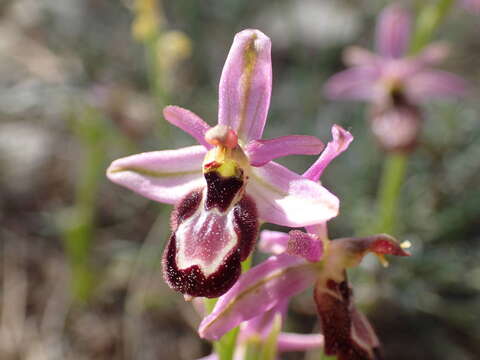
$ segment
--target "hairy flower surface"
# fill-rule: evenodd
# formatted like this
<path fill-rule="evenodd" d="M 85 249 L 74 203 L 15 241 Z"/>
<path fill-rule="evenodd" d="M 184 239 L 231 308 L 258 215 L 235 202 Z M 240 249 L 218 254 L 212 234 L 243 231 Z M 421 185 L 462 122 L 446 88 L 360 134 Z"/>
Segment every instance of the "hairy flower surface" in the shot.
<path fill-rule="evenodd" d="M 236 35 L 226 61 L 220 81 L 218 125 L 212 128 L 196 115 L 185 109 L 175 106 L 166 107 L 163 114 L 169 122 L 193 136 L 201 145 L 174 150 L 157 151 L 130 156 L 113 162 L 107 172 L 109 179 L 150 199 L 176 205 L 172 218 L 172 235 L 164 253 L 164 277 L 171 287 L 187 295 L 196 296 L 217 297 L 226 292 L 235 282 L 240 274 L 240 262 L 246 259 L 252 250 L 257 235 L 259 220 L 292 227 L 305 226 L 325 221 L 338 214 L 338 199 L 318 183 L 300 176 L 271 160 L 293 154 L 318 154 L 324 146 L 316 137 L 295 135 L 266 140 L 261 140 L 270 101 L 272 74 L 271 68 L 270 39 L 258 30 L 245 30 Z"/>
<path fill-rule="evenodd" d="M 394 4 L 384 9 L 379 18 L 376 29 L 376 53 L 357 47 L 347 48 L 344 55 L 344 62 L 351 67 L 335 75 L 325 84 L 325 92 L 328 97 L 335 100 L 360 100 L 370 102 L 372 106 L 370 115 L 373 133 L 386 150 L 408 150 L 414 146 L 421 127 L 422 119 L 418 105 L 426 100 L 464 95 L 466 90 L 465 81 L 456 75 L 443 71 L 430 68 L 443 60 L 448 54 L 448 49 L 445 44 L 432 43 L 416 56 L 407 56 L 410 41 L 411 19 L 410 13 L 398 5 Z"/>
<path fill-rule="evenodd" d="M 224 295 L 220 298 L 211 314 L 205 317 L 199 328 L 199 335 L 208 339 L 217 339 L 225 333 L 245 321 L 249 321 L 281 307 L 293 296 L 314 285 L 314 296 L 322 325 L 325 353 L 329 355 L 337 355 L 340 360 L 377 359 L 379 343 L 374 332 L 367 319 L 355 309 L 352 299 L 352 293 L 346 278 L 346 268 L 358 265 L 364 256 L 370 252 L 381 256 L 388 254 L 403 256 L 409 255 L 389 235 L 380 235 L 364 238 L 347 238 L 330 241 L 327 235 L 326 222 L 311 226 L 306 226 L 307 232 L 293 230 L 288 234 L 272 231 L 262 231 L 260 246 L 262 250 L 276 254 L 242 275 L 237 283 Z M 352 139 L 351 134 L 337 126 L 332 129 L 333 139 L 317 161 L 304 175 L 313 180 L 318 180 L 326 166 L 337 156 L 347 148 Z"/>

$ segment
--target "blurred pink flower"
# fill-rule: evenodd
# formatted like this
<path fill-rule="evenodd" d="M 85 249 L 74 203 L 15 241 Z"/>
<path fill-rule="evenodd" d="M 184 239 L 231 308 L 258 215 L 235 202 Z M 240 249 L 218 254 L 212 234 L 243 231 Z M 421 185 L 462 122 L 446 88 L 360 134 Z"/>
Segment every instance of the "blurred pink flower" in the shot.
<path fill-rule="evenodd" d="M 261 235 L 260 249 L 276 254 L 242 275 L 237 283 L 224 295 L 218 301 L 212 313 L 205 317 L 199 328 L 200 336 L 209 339 L 219 339 L 224 333 L 246 321 L 251 321 L 272 311 L 283 307 L 290 298 L 315 284 L 314 294 L 322 324 L 325 352 L 329 355 L 337 355 L 339 360 L 364 359 L 376 359 L 379 343 L 374 332 L 367 319 L 355 309 L 346 276 L 346 268 L 356 266 L 369 251 L 380 256 L 387 254 L 404 256 L 409 255 L 388 235 L 380 235 L 364 238 L 347 238 L 328 241 L 326 221 L 306 228 L 307 232 L 293 230 L 289 234 L 273 231 L 263 231 Z M 333 126 L 332 131 L 333 138 L 316 163 L 303 175 L 316 182 L 328 164 L 347 148 L 352 139 L 351 135 L 341 127 Z"/>
<path fill-rule="evenodd" d="M 421 115 L 417 105 L 430 99 L 451 97 L 465 95 L 467 85 L 463 79 L 451 73 L 430 68 L 443 60 L 448 54 L 448 48 L 444 44 L 432 43 L 415 56 L 409 56 L 407 52 L 409 47 L 411 27 L 411 17 L 409 12 L 398 5 L 394 4 L 383 10 L 379 17 L 376 29 L 376 53 L 357 47 L 347 48 L 344 55 L 344 62 L 351 67 L 331 77 L 325 85 L 325 93 L 332 100 L 360 100 L 370 102 L 373 107 L 371 114 L 372 127 L 377 138 L 387 150 L 408 150 L 414 145 L 421 126 Z"/>
<path fill-rule="evenodd" d="M 131 156 L 114 161 L 106 172 L 109 179 L 155 201 L 176 204 L 172 217 L 172 235 L 164 253 L 164 277 L 171 287 L 189 296 L 217 297 L 226 292 L 235 282 L 240 274 L 240 262 L 246 259 L 251 252 L 258 232 L 258 219 L 286 226 L 304 226 L 328 220 L 338 213 L 338 199 L 319 184 L 292 172 L 271 160 L 293 154 L 318 154 L 324 146 L 316 137 L 294 135 L 268 140 L 260 140 L 265 124 L 270 101 L 272 76 L 269 38 L 258 30 L 245 30 L 236 35 L 223 69 L 219 89 L 219 124 L 211 129 L 201 118 L 187 110 L 176 106 L 165 107 L 164 116 L 169 122 L 193 136 L 201 145 L 174 150 L 155 151 Z"/>
<path fill-rule="evenodd" d="M 475 13 L 476 14 L 480 14 L 480 1 L 478 0 L 460 0 L 462 4 L 466 9 Z"/>

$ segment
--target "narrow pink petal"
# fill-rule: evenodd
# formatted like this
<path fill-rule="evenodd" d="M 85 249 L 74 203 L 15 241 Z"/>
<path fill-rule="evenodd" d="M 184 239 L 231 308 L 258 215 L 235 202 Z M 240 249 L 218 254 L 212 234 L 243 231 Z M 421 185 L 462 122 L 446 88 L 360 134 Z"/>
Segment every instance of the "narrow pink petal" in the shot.
<path fill-rule="evenodd" d="M 351 66 L 360 66 L 371 65 L 375 64 L 377 60 L 379 60 L 377 55 L 363 48 L 356 46 L 348 46 L 344 51 L 342 55 L 343 60 L 346 65 Z"/>
<path fill-rule="evenodd" d="M 284 299 L 280 299 L 278 303 L 273 307 L 269 310 L 262 314 L 242 323 L 240 329 L 241 330 L 238 338 L 240 342 L 248 341 L 248 339 L 260 337 L 265 340 L 272 330 L 277 314 L 279 314 L 283 317 L 285 317 L 288 306 L 289 298 Z"/>
<path fill-rule="evenodd" d="M 219 89 L 219 124 L 229 125 L 236 131 L 244 143 L 261 138 L 265 124 L 270 101 L 272 82 L 271 53 L 271 43 L 269 38 L 259 30 L 248 29 L 241 32 L 236 35 L 226 61 L 221 77 Z"/>
<path fill-rule="evenodd" d="M 228 331 L 237 326 L 242 322 L 253 318 L 275 307 L 280 301 L 285 300 L 304 290 L 310 286 L 316 277 L 314 265 L 299 257 L 285 254 L 271 257 L 264 262 L 254 267 L 242 275 L 234 286 L 224 295 L 220 297 L 212 313 L 202 320 L 199 329 L 199 333 L 202 338 L 214 340 L 219 338 Z"/>
<path fill-rule="evenodd" d="M 114 161 L 107 170 L 107 176 L 111 181 L 128 188 L 150 199 L 161 202 L 174 204 L 194 189 L 204 185 L 204 179 L 202 175 L 202 162 L 207 150 L 202 146 L 198 145 L 174 150 L 167 150 L 143 153 L 122 158 Z"/>
<path fill-rule="evenodd" d="M 278 349 L 280 352 L 299 351 L 304 351 L 312 349 L 321 348 L 324 346 L 324 339 L 323 335 L 319 334 L 307 334 L 285 333 L 280 333 L 277 342 Z"/>
<path fill-rule="evenodd" d="M 267 222 L 285 226 L 296 227 L 301 227 L 320 223 L 328 220 L 338 215 L 339 199 L 318 183 L 307 179 L 297 174 L 274 162 L 270 162 L 262 167 L 253 168 L 251 177 L 246 190 L 256 202 L 259 218 Z"/>
<path fill-rule="evenodd" d="M 378 53 L 386 57 L 399 58 L 405 55 L 409 45 L 411 26 L 411 20 L 410 13 L 405 9 L 395 4 L 384 9 L 380 15 L 377 25 L 376 32 L 376 45 Z"/>
<path fill-rule="evenodd" d="M 297 154 L 312 155 L 318 154 L 323 150 L 324 145 L 320 140 L 313 136 L 299 135 L 290 135 L 273 139 L 265 140 L 252 140 L 247 144 L 246 151 L 249 157 L 251 165 L 256 166 L 261 166 L 276 158 Z"/>
<path fill-rule="evenodd" d="M 447 43 L 441 42 L 435 42 L 426 46 L 415 58 L 423 64 L 426 65 L 435 65 L 445 60 L 448 56 L 450 52 L 450 47 Z"/>
<path fill-rule="evenodd" d="M 425 70 L 408 79 L 406 83 L 406 91 L 411 101 L 418 102 L 434 99 L 443 98 L 463 96 L 467 93 L 467 84 L 465 80 L 458 76 L 451 73 L 439 70 Z"/>
<path fill-rule="evenodd" d="M 290 237 L 287 248 L 287 253 L 293 255 L 299 256 L 304 258 L 308 261 L 312 262 L 316 262 L 320 260 L 323 254 L 323 243 L 317 236 L 298 230 L 293 230 L 289 232 Z"/>
<path fill-rule="evenodd" d="M 347 150 L 349 146 L 353 139 L 353 136 L 347 131 L 338 125 L 333 125 L 331 131 L 333 140 L 328 143 L 326 148 L 317 160 L 303 175 L 304 177 L 314 181 L 318 181 L 323 173 L 326 167 L 338 156 L 346 150 Z"/>
<path fill-rule="evenodd" d="M 328 231 L 327 222 L 322 222 L 324 223 L 315 224 L 310 226 L 306 226 L 305 228 L 307 232 L 311 234 L 315 234 L 319 239 L 325 242 L 329 241 L 328 235 Z"/>
<path fill-rule="evenodd" d="M 287 248 L 289 239 L 290 238 L 289 234 L 283 232 L 264 230 L 260 234 L 260 238 L 258 246 L 259 250 L 263 252 L 272 254 L 277 255 L 281 254 L 285 252 Z"/>
<path fill-rule="evenodd" d="M 194 113 L 186 109 L 176 106 L 167 106 L 163 111 L 164 116 L 167 121 L 181 129 L 192 136 L 194 138 L 202 145 L 209 150 L 212 146 L 205 141 L 205 134 L 210 128 L 210 126 Z"/>
<path fill-rule="evenodd" d="M 326 83 L 324 89 L 327 97 L 333 100 L 339 100 L 343 99 L 352 100 L 372 100 L 376 97 L 375 84 L 380 75 L 379 69 L 372 66 L 356 66 L 333 75 Z"/>

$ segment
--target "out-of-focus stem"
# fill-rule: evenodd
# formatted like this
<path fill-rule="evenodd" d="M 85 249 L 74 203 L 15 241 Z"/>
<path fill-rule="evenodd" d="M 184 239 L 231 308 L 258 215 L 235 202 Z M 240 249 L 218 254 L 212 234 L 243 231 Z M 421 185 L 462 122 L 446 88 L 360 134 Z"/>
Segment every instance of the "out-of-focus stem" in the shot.
<path fill-rule="evenodd" d="M 159 54 L 157 47 L 158 41 L 160 37 L 160 32 L 156 32 L 151 38 L 144 42 L 146 54 L 147 68 L 151 94 L 154 99 L 155 106 L 158 119 L 163 118 L 161 116 L 163 109 L 168 103 L 166 87 L 165 86 L 162 72 L 159 65 L 160 62 L 158 58 Z M 158 120 L 156 123 L 159 134 L 162 140 L 168 139 L 169 128 L 166 122 Z"/>
<path fill-rule="evenodd" d="M 379 199 L 379 212 L 380 220 L 376 232 L 381 233 L 394 233 L 394 229 L 397 209 L 397 202 L 406 172 L 408 157 L 406 154 L 396 153 L 388 154 L 384 163 L 384 167 L 380 184 Z"/>
<path fill-rule="evenodd" d="M 94 278 L 90 260 L 90 253 L 94 231 L 94 221 L 97 193 L 100 182 L 104 175 L 105 161 L 105 142 L 103 124 L 100 118 L 93 109 L 86 108 L 75 122 L 76 133 L 81 143 L 83 152 L 83 158 L 79 167 L 79 174 L 75 190 L 75 204 L 65 225 L 65 246 L 71 269 L 72 275 L 71 285 L 74 300 L 80 303 L 88 301 L 92 291 Z"/>
<path fill-rule="evenodd" d="M 408 155 L 398 153 L 388 154 L 385 161 L 378 196 L 378 216 L 379 220 L 377 232 L 386 233 L 394 233 L 398 201 L 401 187 L 404 181 L 408 159 Z M 435 31 L 448 14 L 454 2 L 453 0 L 440 0 L 433 4 L 428 4 L 420 10 L 416 23 L 410 53 L 415 54 L 422 50 L 431 40 Z"/>
<path fill-rule="evenodd" d="M 435 31 L 448 14 L 455 0 L 439 0 L 434 4 L 430 4 L 422 8 L 417 18 L 415 30 L 410 51 L 413 54 L 417 53 L 429 43 Z"/>

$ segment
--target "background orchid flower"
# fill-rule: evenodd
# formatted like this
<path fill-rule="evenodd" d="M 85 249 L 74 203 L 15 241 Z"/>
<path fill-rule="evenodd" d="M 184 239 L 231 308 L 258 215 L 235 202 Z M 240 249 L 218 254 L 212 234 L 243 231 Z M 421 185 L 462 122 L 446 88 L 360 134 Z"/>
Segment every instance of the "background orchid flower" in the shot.
<path fill-rule="evenodd" d="M 480 1 L 478 0 L 460 0 L 462 4 L 466 9 L 475 13 L 476 14 L 480 14 Z"/>
<path fill-rule="evenodd" d="M 241 276 L 239 280 L 225 295 L 220 298 L 211 314 L 204 318 L 199 328 L 200 336 L 209 339 L 217 339 L 225 333 L 245 321 L 249 321 L 276 308 L 295 295 L 315 284 L 314 294 L 318 312 L 321 320 L 325 344 L 325 354 L 330 355 L 337 355 L 339 360 L 364 359 L 376 359 L 379 346 L 379 342 L 367 319 L 357 311 L 353 304 L 351 291 L 346 278 L 346 269 L 357 265 L 369 251 L 382 257 L 385 253 L 400 256 L 409 256 L 389 235 L 380 235 L 364 238 L 346 238 L 329 241 L 326 231 L 326 223 L 321 223 L 314 226 L 309 226 L 306 233 L 295 229 L 288 234 L 272 231 L 264 231 L 261 235 L 260 248 L 278 254 L 268 259 Z M 347 148 L 352 139 L 351 135 L 339 126 L 332 127 L 333 139 L 314 165 L 303 175 L 318 180 L 326 165 Z"/>
<path fill-rule="evenodd" d="M 443 60 L 449 54 L 445 44 L 433 43 L 415 56 L 409 56 L 407 52 L 409 47 L 411 27 L 411 17 L 409 12 L 398 5 L 394 4 L 384 9 L 379 17 L 376 29 L 376 53 L 357 47 L 347 48 L 344 55 L 344 62 L 351 67 L 331 77 L 325 86 L 326 95 L 332 100 L 359 100 L 371 103 L 370 117 L 373 133 L 386 150 L 403 151 L 411 149 L 415 143 L 421 127 L 422 119 L 418 104 L 431 99 L 452 97 L 464 95 L 466 91 L 466 82 L 454 74 L 430 68 Z"/>
<path fill-rule="evenodd" d="M 196 115 L 189 111 L 176 106 L 168 106 L 164 111 L 165 118 L 171 123 L 193 136 L 201 145 L 174 150 L 157 151 L 130 156 L 113 162 L 107 172 L 108 179 L 153 200 L 176 205 L 172 218 L 172 235 L 164 253 L 164 277 L 171 287 L 189 296 L 218 297 L 230 288 L 240 275 L 240 262 L 246 259 L 252 250 L 258 232 L 258 219 L 286 226 L 304 226 L 328 220 L 338 213 L 338 199 L 319 184 L 294 173 L 270 160 L 292 154 L 318 154 L 324 146 L 316 137 L 294 135 L 268 140 L 261 140 L 270 101 L 272 76 L 269 38 L 258 30 L 244 30 L 236 35 L 224 66 L 219 87 L 219 112 L 218 125 L 212 128 Z"/>

